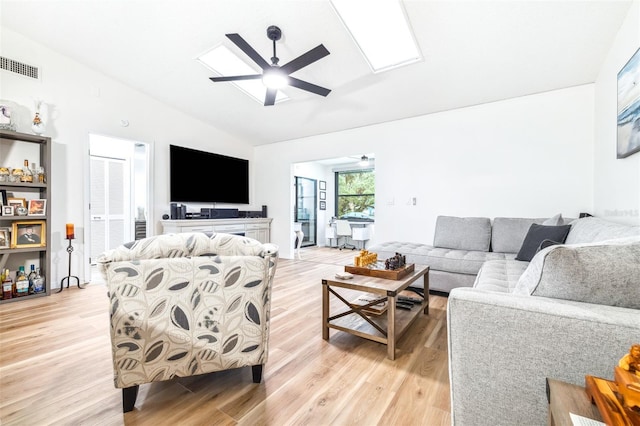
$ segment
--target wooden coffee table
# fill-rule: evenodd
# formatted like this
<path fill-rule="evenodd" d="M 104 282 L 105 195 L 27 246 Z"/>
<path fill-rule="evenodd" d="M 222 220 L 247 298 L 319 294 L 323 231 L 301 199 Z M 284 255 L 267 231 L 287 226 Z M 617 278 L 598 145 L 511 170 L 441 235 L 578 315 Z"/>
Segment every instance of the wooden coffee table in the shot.
<path fill-rule="evenodd" d="M 400 280 L 377 278 L 360 275 L 354 275 L 352 279 L 345 280 L 334 277 L 322 280 L 323 291 L 322 304 L 322 315 L 323 321 L 322 332 L 324 340 L 329 340 L 329 329 L 332 328 L 387 345 L 387 355 L 389 359 L 394 360 L 396 343 L 421 312 L 428 315 L 429 299 L 429 266 L 415 265 L 414 271 Z M 354 290 L 360 292 L 372 294 L 378 297 L 377 302 L 386 300 L 388 304 L 387 311 L 380 315 L 367 314 L 363 311 L 363 307 L 350 303 L 356 298 L 352 296 L 348 299 L 337 291 L 338 288 Z M 399 293 L 419 283 L 421 279 L 424 283 L 424 297 L 421 304 L 415 305 L 409 310 L 397 309 L 396 304 Z M 345 305 L 345 309 L 334 315 L 330 315 L 330 295 L 333 295 Z M 344 272 L 344 267 L 336 267 L 335 273 Z"/>

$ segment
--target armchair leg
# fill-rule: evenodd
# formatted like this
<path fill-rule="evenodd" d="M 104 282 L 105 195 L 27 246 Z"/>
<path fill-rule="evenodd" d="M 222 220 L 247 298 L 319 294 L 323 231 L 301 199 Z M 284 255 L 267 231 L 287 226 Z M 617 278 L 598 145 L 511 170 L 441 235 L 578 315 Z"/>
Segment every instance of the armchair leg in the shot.
<path fill-rule="evenodd" d="M 139 385 L 135 385 L 135 386 L 124 388 L 122 390 L 123 412 L 125 413 L 133 410 L 136 400 L 139 388 Z"/>
<path fill-rule="evenodd" d="M 262 375 L 263 365 L 253 365 L 252 368 L 253 382 L 256 383 L 260 383 L 262 379 Z"/>

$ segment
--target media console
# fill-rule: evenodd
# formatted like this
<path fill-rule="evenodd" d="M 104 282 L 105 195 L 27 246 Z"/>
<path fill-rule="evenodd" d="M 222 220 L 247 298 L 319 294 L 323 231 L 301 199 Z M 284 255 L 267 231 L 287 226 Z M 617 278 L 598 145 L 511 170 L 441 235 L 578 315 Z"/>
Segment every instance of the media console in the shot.
<path fill-rule="evenodd" d="M 226 219 L 210 219 L 162 220 L 163 234 L 173 233 L 194 232 L 214 232 L 244 235 L 264 243 L 270 242 L 270 225 L 273 218 L 230 218 Z"/>

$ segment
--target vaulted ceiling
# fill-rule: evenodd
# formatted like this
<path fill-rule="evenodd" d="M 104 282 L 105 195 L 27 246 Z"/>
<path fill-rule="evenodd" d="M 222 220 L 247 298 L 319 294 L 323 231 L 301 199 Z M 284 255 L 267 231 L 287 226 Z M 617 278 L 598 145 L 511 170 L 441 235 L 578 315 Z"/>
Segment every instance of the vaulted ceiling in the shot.
<path fill-rule="evenodd" d="M 607 52 L 631 4 L 631 0 L 560 0 L 552 1 L 498 0 L 405 0 L 403 4 L 423 57 L 421 62 L 375 75 L 327 0 L 0 0 L 0 20 L 3 25 L 205 122 L 257 145 L 343 130 L 594 82 Z M 208 78 L 215 75 L 195 60 L 198 55 L 221 43 L 243 56 L 239 49 L 225 37 L 225 33 L 238 33 L 266 59 L 272 55 L 272 44 L 265 34 L 268 25 L 278 25 L 284 35 L 277 45 L 282 65 L 321 43 L 330 51 L 330 55 L 296 72 L 293 76 L 333 90 L 326 98 L 293 88 L 284 89 L 290 100 L 266 107 L 242 93 L 232 83 L 213 83 Z M 380 30 L 387 31 L 382 22 Z"/>

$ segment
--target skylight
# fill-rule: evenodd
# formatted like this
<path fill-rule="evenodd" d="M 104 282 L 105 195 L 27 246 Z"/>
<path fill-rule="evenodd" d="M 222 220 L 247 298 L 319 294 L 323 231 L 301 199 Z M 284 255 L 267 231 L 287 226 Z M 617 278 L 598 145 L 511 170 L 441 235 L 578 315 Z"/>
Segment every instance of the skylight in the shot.
<path fill-rule="evenodd" d="M 329 0 L 333 7 L 375 73 L 388 70 L 420 61 L 422 57 L 400 0 Z"/>
<path fill-rule="evenodd" d="M 196 59 L 208 68 L 222 76 L 253 75 L 262 73 L 262 70 L 256 70 L 243 61 L 233 52 L 223 45 L 219 45 L 200 56 Z M 261 104 L 265 101 L 266 88 L 263 84 L 261 79 L 252 80 L 232 81 L 230 82 L 257 101 Z M 276 102 L 290 99 L 279 89 L 276 95 Z"/>

